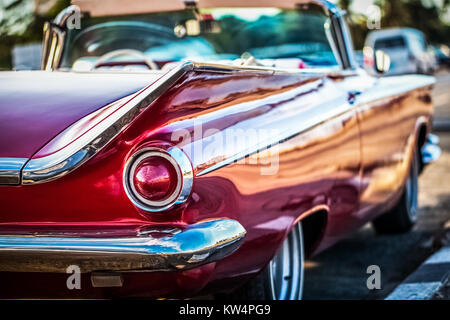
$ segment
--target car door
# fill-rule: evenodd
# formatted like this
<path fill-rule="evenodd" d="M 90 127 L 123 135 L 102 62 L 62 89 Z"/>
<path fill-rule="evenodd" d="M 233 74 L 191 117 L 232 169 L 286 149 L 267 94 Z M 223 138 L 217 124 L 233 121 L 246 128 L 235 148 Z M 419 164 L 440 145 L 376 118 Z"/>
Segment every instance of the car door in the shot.
<path fill-rule="evenodd" d="M 336 117 L 328 121 L 341 129 L 339 134 L 334 136 L 334 141 L 332 151 L 333 156 L 331 160 L 336 168 L 335 180 L 330 195 L 330 208 L 327 227 L 322 245 L 320 250 L 331 245 L 366 222 L 368 218 L 364 216 L 358 215 L 360 204 L 361 179 L 362 165 L 360 127 L 358 116 L 357 103 L 359 97 L 371 84 L 370 78 L 364 73 L 344 71 L 335 77 L 331 77 L 334 87 L 342 93 L 343 98 L 342 112 Z"/>
<path fill-rule="evenodd" d="M 370 85 L 363 89 L 363 93 L 357 98 L 358 118 L 361 131 L 362 178 L 361 183 L 360 205 L 358 215 L 369 220 L 393 207 L 401 194 L 403 189 L 403 185 L 407 176 L 411 155 L 415 143 L 417 122 L 420 118 L 422 102 L 425 98 L 420 88 L 420 79 L 414 75 L 404 77 L 385 77 L 374 79 Z"/>

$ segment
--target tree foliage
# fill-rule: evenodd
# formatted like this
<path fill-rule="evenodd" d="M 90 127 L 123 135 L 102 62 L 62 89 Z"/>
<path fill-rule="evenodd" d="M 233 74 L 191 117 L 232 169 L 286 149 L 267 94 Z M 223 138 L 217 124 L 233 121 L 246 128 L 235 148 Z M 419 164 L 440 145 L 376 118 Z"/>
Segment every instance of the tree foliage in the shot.
<path fill-rule="evenodd" d="M 59 12 L 70 4 L 70 0 L 58 0 L 52 8 L 42 15 L 35 14 L 34 9 L 34 0 L 0 0 L 0 11 L 1 15 L 0 24 L 0 69 L 11 69 L 12 65 L 12 59 L 11 55 L 13 47 L 16 45 L 40 42 L 42 39 L 42 32 L 45 21 L 52 20 Z"/>
<path fill-rule="evenodd" d="M 382 12 L 381 28 L 400 27 L 409 27 L 418 29 L 425 33 L 431 43 L 449 43 L 450 39 L 450 25 L 446 24 L 441 18 L 445 11 L 450 9 L 450 0 L 442 0 L 442 6 L 438 5 L 439 1 L 426 0 L 377 0 L 373 2 L 380 7 Z M 370 30 L 367 27 L 367 18 L 364 14 L 352 12 L 351 5 L 355 0 L 340 0 L 340 6 L 346 8 L 350 15 L 352 31 L 352 35 L 357 49 L 362 49 L 366 36 Z"/>

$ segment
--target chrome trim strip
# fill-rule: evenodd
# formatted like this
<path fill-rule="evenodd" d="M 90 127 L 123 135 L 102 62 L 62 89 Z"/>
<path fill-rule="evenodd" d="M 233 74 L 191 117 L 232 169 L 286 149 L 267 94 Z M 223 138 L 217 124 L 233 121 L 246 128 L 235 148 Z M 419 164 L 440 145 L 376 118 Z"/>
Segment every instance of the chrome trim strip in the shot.
<path fill-rule="evenodd" d="M 86 12 L 95 17 L 101 17 L 117 15 L 128 15 L 146 12 L 175 11 L 186 9 L 206 9 L 227 7 L 250 8 L 276 7 L 286 9 L 293 9 L 302 5 L 313 3 L 319 5 L 325 10 L 331 13 L 338 12 L 339 8 L 336 4 L 326 0 L 285 0 L 277 2 L 270 0 L 246 1 L 242 1 L 216 0 L 212 1 L 204 0 L 193 0 L 165 1 L 161 8 L 161 3 L 154 0 L 150 3 L 149 1 L 130 1 L 129 7 L 123 7 L 122 10 L 114 7 L 115 3 L 121 1 L 103 1 L 106 3 L 98 6 L 92 4 L 99 1 L 87 0 L 72 0 L 72 3 L 79 5 L 82 11 Z"/>
<path fill-rule="evenodd" d="M 164 92 L 179 80 L 186 73 L 193 70 L 213 72 L 272 74 L 302 74 L 310 76 L 315 75 L 311 71 L 293 70 L 289 70 L 261 67 L 234 66 L 206 63 L 185 62 L 164 75 L 151 85 L 141 91 L 110 116 L 87 132 L 75 141 L 67 141 L 67 146 L 55 153 L 41 158 L 32 159 L 27 163 L 22 172 L 22 184 L 26 185 L 42 183 L 54 180 L 63 176 L 74 170 L 91 158 L 120 133 L 136 118 L 145 110 Z"/>
<path fill-rule="evenodd" d="M 343 37 L 343 45 L 345 52 L 347 63 L 344 68 L 344 69 L 348 69 L 353 70 L 358 68 L 358 64 L 357 64 L 355 59 L 354 52 L 353 42 L 350 31 L 348 25 L 345 20 L 345 15 L 339 15 L 339 19 L 340 29 L 342 33 Z"/>
<path fill-rule="evenodd" d="M 51 155 L 44 157 L 30 160 L 26 165 L 22 173 L 22 184 L 34 184 L 46 182 L 56 179 L 63 176 L 76 169 L 92 157 L 119 134 L 155 100 L 166 90 L 177 81 L 188 71 L 193 69 L 194 65 L 191 63 L 185 63 L 164 75 L 153 84 L 142 90 L 115 112 L 103 121 L 76 140 L 72 142 L 68 141 L 68 146 Z"/>
<path fill-rule="evenodd" d="M 74 170 L 91 158 L 122 131 L 163 92 L 187 72 L 194 69 L 215 72 L 250 72 L 270 74 L 299 73 L 303 72 L 261 67 L 240 67 L 215 64 L 186 62 L 166 74 L 152 85 L 143 90 L 110 117 L 75 141 L 69 141 L 67 147 L 51 155 L 41 158 L 31 159 L 23 170 L 22 177 L 22 184 L 34 184 L 47 182 L 63 176 Z M 339 20 L 341 24 L 345 23 L 342 18 L 343 12 L 336 5 L 324 0 L 299 0 L 298 4 L 314 3 L 323 7 L 333 18 L 334 28 L 342 27 L 337 24 L 335 19 Z M 80 9 L 76 6 L 70 6 L 61 12 L 53 22 L 60 27 L 63 26 L 71 15 Z M 342 42 L 335 45 L 342 46 Z"/>
<path fill-rule="evenodd" d="M 438 145 L 440 143 L 440 139 L 437 135 L 433 134 L 432 135 L 431 133 L 427 135 L 427 142 L 431 144 Z"/>
<path fill-rule="evenodd" d="M 81 11 L 78 5 L 69 5 L 71 6 L 67 7 L 64 9 L 57 15 L 53 21 L 53 23 L 63 28 L 66 27 L 66 23 L 70 16 L 71 16 L 76 13 L 80 13 Z"/>
<path fill-rule="evenodd" d="M 372 108 L 374 104 L 381 103 L 385 99 L 393 99 L 413 90 L 427 86 L 434 83 L 433 77 L 419 76 L 403 76 L 405 80 L 402 87 L 396 86 L 392 86 L 391 82 L 395 78 L 384 78 L 383 81 L 386 82 L 382 87 L 378 87 L 375 91 L 366 91 L 360 97 L 355 105 L 349 105 L 346 100 L 331 108 L 318 108 L 318 112 L 313 113 L 303 121 L 295 125 L 287 125 L 285 122 L 283 127 L 276 127 L 278 134 L 272 135 L 266 139 L 259 141 L 250 147 L 246 148 L 231 150 L 235 153 L 223 153 L 227 156 L 223 159 L 205 168 L 204 163 L 211 163 L 213 159 L 208 159 L 191 157 L 194 169 L 202 168 L 196 172 L 196 176 L 199 177 L 207 174 L 234 163 L 265 150 L 269 149 L 295 137 L 321 124 L 328 120 L 338 117 L 352 109 L 363 108 L 362 110 Z M 308 85 L 302 89 L 307 91 L 312 89 L 315 85 L 314 81 Z M 302 88 L 299 88 L 288 94 L 295 96 Z M 433 153 L 434 157 L 437 155 L 435 146 L 433 146 L 434 152 Z M 245 103 L 236 107 L 241 108 L 245 108 Z M 264 104 L 263 100 L 258 103 Z M 287 95 L 286 92 L 281 95 Z"/>
<path fill-rule="evenodd" d="M 422 163 L 426 165 L 434 162 L 438 160 L 442 153 L 442 151 L 440 147 L 439 146 L 439 141 L 440 143 L 439 137 L 433 134 L 430 134 L 427 136 L 427 140 L 421 151 L 422 155 Z"/>
<path fill-rule="evenodd" d="M 182 231 L 175 231 L 169 234 L 165 233 L 160 237 L 149 236 L 128 238 L 85 238 L 55 237 L 42 235 L 36 236 L 0 236 L 0 271 L 29 272 L 65 272 L 68 266 L 74 264 L 80 267 L 81 272 L 106 271 L 165 271 L 189 269 L 221 259 L 235 251 L 241 244 L 246 232 L 239 222 L 229 219 L 223 219 L 197 223 L 189 226 Z"/>
<path fill-rule="evenodd" d="M 25 158 L 0 158 L 0 185 L 19 185 L 21 180 L 21 170 L 25 164 L 29 160 Z"/>
<path fill-rule="evenodd" d="M 124 188 L 127 195 L 134 205 L 143 210 L 149 212 L 162 212 L 176 205 L 186 202 L 191 193 L 193 184 L 193 170 L 191 162 L 185 153 L 177 147 L 170 147 L 167 151 L 160 148 L 150 147 L 137 151 L 127 162 L 123 178 Z M 136 191 L 133 182 L 134 172 L 138 164 L 148 157 L 161 157 L 169 161 L 175 169 L 178 176 L 177 187 L 173 194 L 167 199 L 157 202 L 148 200 L 140 196 Z"/>
<path fill-rule="evenodd" d="M 65 38 L 66 34 L 66 25 L 67 21 L 73 14 L 80 13 L 79 7 L 75 5 L 71 5 L 60 12 L 51 24 L 47 22 L 44 26 L 44 30 L 43 45 L 41 67 L 42 70 L 51 71 L 59 67 L 61 60 L 64 47 Z"/>
<path fill-rule="evenodd" d="M 304 121 L 292 126 L 287 125 L 284 127 L 276 127 L 277 132 L 267 137 L 260 137 L 256 143 L 249 147 L 244 144 L 238 146 L 244 148 L 233 148 L 230 153 L 224 150 L 224 159 L 196 172 L 196 176 L 199 177 L 234 163 L 265 150 L 267 150 L 302 133 L 327 120 L 337 117 L 353 107 L 344 102 L 328 110 L 323 110 L 313 113 L 311 117 Z M 323 79 L 320 78 L 315 81 L 295 89 L 289 92 L 285 92 L 278 95 L 265 98 L 258 101 L 259 105 L 268 104 L 275 100 L 288 100 L 302 93 L 316 90 L 323 83 Z M 205 163 L 211 163 L 214 159 L 205 159 L 202 155 L 201 159 L 192 156 L 192 160 L 194 168 L 203 168 Z M 233 107 L 237 110 L 233 112 L 239 112 L 247 108 L 251 107 L 251 103 L 245 102 L 241 104 Z M 196 118 L 201 121 L 202 117 Z M 252 119 L 254 122 L 258 119 Z M 337 103 L 342 101 L 336 100 Z"/>
<path fill-rule="evenodd" d="M 60 60 L 62 56 L 62 51 L 64 47 L 65 31 L 59 29 L 57 26 L 51 25 L 50 28 L 50 32 L 48 40 L 48 43 L 45 44 L 46 49 L 45 56 L 43 54 L 42 69 L 46 71 L 51 71 L 55 69 L 59 64 Z"/>
<path fill-rule="evenodd" d="M 274 68 L 258 67 L 234 66 L 204 63 L 185 62 L 164 75 L 151 85 L 141 91 L 114 113 L 106 119 L 75 141 L 67 141 L 68 146 L 51 155 L 42 158 L 32 159 L 27 163 L 22 172 L 22 185 L 33 184 L 48 182 L 63 176 L 74 170 L 90 159 L 121 132 L 155 100 L 185 74 L 190 71 L 227 72 L 271 74 L 301 74 L 313 77 L 318 75 L 308 70 L 287 70 Z M 433 78 L 421 76 L 420 85 L 409 85 L 405 80 L 404 91 L 410 90 L 433 83 Z M 366 93 L 359 103 L 363 100 L 373 101 L 377 99 L 371 94 Z M 343 70 L 342 74 L 346 75 L 355 74 L 353 70 Z M 335 117 L 338 113 L 336 108 L 333 113 Z M 337 70 L 332 70 L 330 74 L 335 74 Z M 387 91 L 392 91 L 392 88 L 386 88 Z M 388 92 L 383 92 L 385 97 Z M 286 137 L 292 136 L 289 133 Z M 325 77 L 325 73 L 320 76 Z M 415 79 L 411 78 L 412 83 Z"/>

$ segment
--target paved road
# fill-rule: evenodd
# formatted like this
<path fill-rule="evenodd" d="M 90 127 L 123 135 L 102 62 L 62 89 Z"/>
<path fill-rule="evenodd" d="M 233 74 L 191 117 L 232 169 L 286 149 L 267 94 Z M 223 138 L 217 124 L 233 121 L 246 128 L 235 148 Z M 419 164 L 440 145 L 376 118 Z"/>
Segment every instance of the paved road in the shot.
<path fill-rule="evenodd" d="M 343 241 L 306 263 L 304 299 L 383 299 L 403 280 L 412 272 L 429 256 L 440 247 L 444 237 L 444 224 L 450 220 L 450 73 L 440 71 L 437 75 L 437 84 L 433 94 L 436 107 L 436 115 L 435 126 L 441 139 L 442 155 L 438 162 L 426 168 L 420 179 L 419 185 L 420 217 L 418 224 L 411 233 L 403 235 L 383 236 L 377 236 L 369 224 L 348 239 Z M 379 265 L 381 269 L 381 290 L 369 291 L 366 286 L 367 275 L 366 270 L 368 265 Z"/>
<path fill-rule="evenodd" d="M 434 122 L 435 130 L 440 131 L 450 131 L 450 72 L 441 72 L 437 74 L 438 83 L 434 91 L 434 101 L 436 106 L 435 115 L 435 120 Z"/>

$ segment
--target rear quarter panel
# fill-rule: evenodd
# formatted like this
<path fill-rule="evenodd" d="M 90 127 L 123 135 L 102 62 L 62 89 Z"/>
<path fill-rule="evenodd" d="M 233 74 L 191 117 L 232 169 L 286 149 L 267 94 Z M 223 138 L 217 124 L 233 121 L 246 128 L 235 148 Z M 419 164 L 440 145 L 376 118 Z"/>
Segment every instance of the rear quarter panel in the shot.
<path fill-rule="evenodd" d="M 202 282 L 193 290 L 209 283 L 240 283 L 263 268 L 274 255 L 292 226 L 298 221 L 318 211 L 326 212 L 327 220 L 320 247 L 315 243 L 313 249 L 323 249 L 363 224 L 380 211 L 379 205 L 403 183 L 408 151 L 415 136 L 414 129 L 420 119 L 428 122 L 431 115 L 429 88 L 419 89 L 424 83 L 412 89 L 398 79 L 372 81 L 367 77 L 356 74 L 350 77 L 329 77 L 322 74 L 273 74 L 269 72 L 228 72 L 194 71 L 188 73 L 154 102 L 133 124 L 84 165 L 64 177 L 44 184 L 0 187 L 0 232 L 4 234 L 21 233 L 61 233 L 78 230 L 79 236 L 97 234 L 109 236 L 135 235 L 144 229 L 157 225 L 183 225 L 207 219 L 227 217 L 238 220 L 248 232 L 242 247 L 232 255 L 210 267 L 206 273 L 199 273 Z M 196 177 L 191 197 L 185 205 L 161 214 L 148 214 L 134 206 L 126 196 L 122 182 L 124 167 L 129 157 L 141 146 L 157 142 L 167 142 L 182 148 L 192 161 Z M 371 187 L 379 185 L 378 174 L 391 170 L 388 176 L 394 180 L 387 190 Z M 364 93 L 355 105 L 348 102 L 348 91 L 363 86 Z M 360 191 L 365 204 L 359 207 Z M 150 282 L 148 295 L 153 295 Z M 135 294 L 138 289 L 128 291 Z"/>
<path fill-rule="evenodd" d="M 133 124 L 89 161 L 73 172 L 57 180 L 37 185 L 1 187 L 0 198 L 1 203 L 0 228 L 1 233 L 63 233 L 68 230 L 78 230 L 79 235 L 104 233 L 111 236 L 136 234 L 144 228 L 156 225 L 181 225 L 207 219 L 225 217 L 238 220 L 248 231 L 244 244 L 236 253 L 216 264 L 211 280 L 236 279 L 256 273 L 268 263 L 295 222 L 318 210 L 329 212 L 332 205 L 330 194 L 340 201 L 341 206 L 329 217 L 332 233 L 340 234 L 348 229 L 348 219 L 358 198 L 360 163 L 359 133 L 355 107 L 348 105 L 347 96 L 336 83 L 341 80 L 329 78 L 322 74 L 281 74 L 244 72 L 236 73 L 202 71 L 189 73 L 153 103 Z M 145 144 L 158 141 L 169 142 L 182 148 L 192 160 L 196 175 L 192 196 L 186 205 L 162 214 L 148 214 L 135 207 L 126 196 L 123 185 L 123 170 L 126 162 L 136 149 Z M 238 142 L 226 141 L 228 132 Z M 240 137 L 247 138 L 250 132 L 250 142 L 241 143 Z M 337 149 L 342 155 L 336 156 Z"/>
<path fill-rule="evenodd" d="M 361 130 L 363 168 L 362 175 L 361 206 L 358 214 L 366 216 L 370 220 L 392 208 L 400 196 L 407 178 L 413 153 L 418 151 L 418 138 L 421 127 L 428 131 L 431 127 L 433 108 L 431 93 L 431 89 L 435 79 L 431 77 L 411 75 L 412 76 L 391 77 L 379 78 L 361 97 L 359 101 L 358 114 Z"/>

